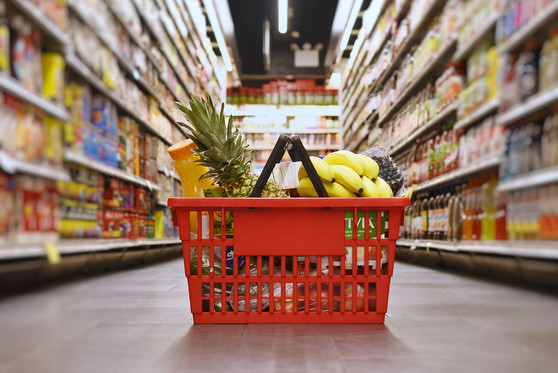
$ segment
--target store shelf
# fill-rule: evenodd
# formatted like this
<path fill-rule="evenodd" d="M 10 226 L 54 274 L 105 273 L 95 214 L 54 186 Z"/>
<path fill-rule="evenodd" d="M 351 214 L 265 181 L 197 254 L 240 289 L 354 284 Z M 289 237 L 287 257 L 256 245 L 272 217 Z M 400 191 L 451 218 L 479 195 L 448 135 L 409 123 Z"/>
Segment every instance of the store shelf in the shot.
<path fill-rule="evenodd" d="M 500 14 L 498 13 L 492 15 L 490 19 L 478 30 L 474 36 L 469 36 L 466 44 L 462 45 L 458 44 L 458 48 L 453 58 L 454 62 L 458 62 L 466 60 L 483 41 L 489 37 L 487 36 L 491 33 L 494 34 L 494 29 Z M 494 38 L 492 36 L 492 41 Z"/>
<path fill-rule="evenodd" d="M 39 26 L 40 29 L 46 33 L 59 44 L 64 48 L 68 46 L 70 40 L 66 34 L 52 21 L 45 16 L 35 4 L 33 4 L 28 0 L 10 0 L 10 3 L 14 5 L 29 19 Z"/>
<path fill-rule="evenodd" d="M 153 97 L 160 103 L 161 100 L 153 89 L 150 83 L 143 79 L 136 68 L 130 63 L 129 59 L 122 55 L 117 47 L 115 46 L 100 33 L 96 28 L 91 18 L 84 14 L 84 7 L 74 3 L 76 0 L 68 2 L 68 8 L 72 10 L 80 19 L 83 23 L 87 25 L 99 39 L 111 52 L 117 59 L 120 65 L 143 90 L 144 92 Z"/>
<path fill-rule="evenodd" d="M 530 115 L 555 103 L 558 102 L 558 85 L 549 91 L 541 92 L 530 97 L 523 103 L 517 105 L 510 110 L 499 115 L 497 119 L 497 124 L 511 124 L 520 120 Z"/>
<path fill-rule="evenodd" d="M 340 109 L 338 105 L 293 105 L 289 106 L 265 105 L 253 105 L 225 105 L 225 114 L 235 116 L 339 116 L 340 112 Z"/>
<path fill-rule="evenodd" d="M 83 155 L 67 149 L 64 152 L 64 160 L 67 162 L 76 164 L 99 172 L 103 174 L 136 184 L 147 188 L 150 190 L 156 190 L 160 191 L 162 189 L 157 185 L 150 181 L 127 173 L 123 171 L 107 165 L 95 160 L 90 159 Z"/>
<path fill-rule="evenodd" d="M 453 129 L 464 129 L 478 122 L 497 110 L 498 110 L 500 103 L 499 99 L 492 99 L 492 100 L 484 104 L 477 109 L 473 112 L 464 118 L 456 122 Z"/>
<path fill-rule="evenodd" d="M 427 63 L 425 67 L 421 71 L 417 73 L 402 93 L 390 107 L 385 114 L 380 117 L 376 125 L 380 127 L 388 121 L 396 113 L 399 108 L 419 86 L 419 85 L 424 83 L 429 76 L 435 71 L 439 71 L 439 67 L 443 65 L 449 60 L 455 49 L 456 43 L 457 45 L 456 39 L 451 39 L 445 46 L 441 48 L 438 54 L 434 56 L 431 62 Z"/>
<path fill-rule="evenodd" d="M 287 134 L 291 133 L 304 134 L 330 134 L 339 133 L 339 129 L 302 129 L 300 130 L 287 128 L 269 129 L 255 129 L 239 128 L 243 133 L 250 134 L 267 134 L 265 133 L 274 134 L 284 133 Z"/>
<path fill-rule="evenodd" d="M 174 245 L 182 244 L 179 238 L 150 239 L 146 238 L 134 239 L 118 238 L 120 239 L 79 239 L 61 240 L 53 243 L 62 255 L 90 253 L 129 248 Z M 39 244 L 4 243 L 0 247 L 0 260 L 9 260 L 22 259 L 36 257 L 45 257 L 46 253 L 45 248 Z"/>
<path fill-rule="evenodd" d="M 66 64 L 77 73 L 86 81 L 105 96 L 111 99 L 115 105 L 125 112 L 136 121 L 141 124 L 152 133 L 171 146 L 173 142 L 152 126 L 149 122 L 138 115 L 136 110 L 129 107 L 123 100 L 118 97 L 116 93 L 109 88 L 103 81 L 92 72 L 90 68 L 81 61 L 81 59 L 74 54 L 66 54 Z"/>
<path fill-rule="evenodd" d="M 490 170 L 496 168 L 500 163 L 500 157 L 493 157 L 485 160 L 476 162 L 469 166 L 464 168 L 460 168 L 437 177 L 417 185 L 414 189 L 414 192 L 423 191 L 444 185 L 444 184 L 455 183 L 466 178 L 473 176 L 481 172 Z"/>
<path fill-rule="evenodd" d="M 0 168 L 5 172 L 11 174 L 24 174 L 54 180 L 69 181 L 70 177 L 67 171 L 63 169 L 55 167 L 46 163 L 40 163 L 28 162 L 16 159 L 12 157 L 0 150 Z"/>
<path fill-rule="evenodd" d="M 558 166 L 534 171 L 524 174 L 515 177 L 507 180 L 501 180 L 498 185 L 497 189 L 501 192 L 506 192 L 530 188 L 553 183 L 558 183 Z"/>
<path fill-rule="evenodd" d="M 501 53 L 508 53 L 518 49 L 520 47 L 536 32 L 541 28 L 549 24 L 553 21 L 555 22 L 558 15 L 558 1 L 553 1 L 551 5 L 549 5 L 535 17 L 522 27 L 511 35 L 507 40 L 500 44 L 498 48 Z"/>
<path fill-rule="evenodd" d="M 171 177 L 179 181 L 180 181 L 180 177 L 178 175 L 174 170 L 170 170 L 166 167 L 158 167 L 158 171 L 163 174 L 167 177 Z"/>
<path fill-rule="evenodd" d="M 159 65 L 159 63 L 148 50 L 148 49 L 142 41 L 140 36 L 135 33 L 130 27 L 128 23 L 124 20 L 123 20 L 121 15 L 114 8 L 112 0 L 105 0 L 105 3 L 113 15 L 119 22 L 126 31 L 135 44 L 139 46 L 142 50 L 151 63 L 160 74 L 161 71 Z"/>
<path fill-rule="evenodd" d="M 18 81 L 10 77 L 0 74 L 0 90 L 9 94 L 17 98 L 42 110 L 49 115 L 58 119 L 64 122 L 67 122 L 71 120 L 69 113 L 63 108 L 55 104 L 41 96 L 28 90 Z"/>
<path fill-rule="evenodd" d="M 416 141 L 416 139 L 420 137 L 424 134 L 429 131 L 438 124 L 444 121 L 448 118 L 456 113 L 457 109 L 457 102 L 454 102 L 437 115 L 437 116 L 426 123 L 426 124 L 415 130 L 413 134 L 409 136 L 402 142 L 392 147 L 389 151 L 390 155 L 392 156 L 396 154 L 410 144 Z"/>
<path fill-rule="evenodd" d="M 374 85 L 372 90 L 377 91 L 379 87 L 383 86 L 385 82 L 399 66 L 413 45 L 417 44 L 417 41 L 420 41 L 426 32 L 431 22 L 440 11 L 440 7 L 444 4 L 446 0 L 435 0 L 433 4 L 425 12 L 414 28 L 410 32 L 406 40 L 403 44 L 394 58 L 391 64 L 381 75 Z"/>
<path fill-rule="evenodd" d="M 558 242 L 554 241 L 462 241 L 454 242 L 431 240 L 398 239 L 397 244 L 399 246 L 409 247 L 412 249 L 420 248 L 429 249 L 437 249 L 447 251 L 507 256 L 518 257 L 523 257 L 554 260 L 558 259 Z"/>

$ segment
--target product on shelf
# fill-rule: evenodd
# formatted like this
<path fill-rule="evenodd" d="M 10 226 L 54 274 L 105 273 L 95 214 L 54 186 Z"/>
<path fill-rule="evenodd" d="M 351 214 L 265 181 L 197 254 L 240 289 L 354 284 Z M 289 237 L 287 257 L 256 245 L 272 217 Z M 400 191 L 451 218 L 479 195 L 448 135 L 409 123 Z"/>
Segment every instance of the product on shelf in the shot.
<path fill-rule="evenodd" d="M 425 194 L 419 195 L 409 208 L 405 212 L 405 222 L 402 237 L 415 239 L 453 241 L 482 241 L 503 240 L 507 239 L 506 220 L 506 207 L 502 194 L 496 192 L 497 179 L 494 175 L 472 180 L 467 184 L 463 184 L 446 188 Z"/>
<path fill-rule="evenodd" d="M 469 115 L 485 103 L 497 97 L 501 92 L 504 96 L 507 92 L 505 85 L 500 88 L 498 79 L 500 72 L 501 61 L 496 47 L 485 45 L 478 49 L 471 55 L 467 61 L 467 85 L 463 90 L 459 96 L 458 118 L 461 119 Z"/>
<path fill-rule="evenodd" d="M 228 89 L 227 98 L 229 104 L 262 104 L 285 105 L 337 105 L 337 90 L 327 89 L 325 87 L 316 85 L 315 80 L 309 79 L 293 82 L 281 81 L 283 80 L 272 81 L 259 88 L 241 87 L 237 89 Z"/>
<path fill-rule="evenodd" d="M 514 34 L 518 30 L 528 23 L 539 14 L 544 12 L 553 2 L 552 0 L 507 0 L 503 2 L 502 11 L 497 23 L 496 34 L 496 40 L 500 42 L 504 41 Z"/>

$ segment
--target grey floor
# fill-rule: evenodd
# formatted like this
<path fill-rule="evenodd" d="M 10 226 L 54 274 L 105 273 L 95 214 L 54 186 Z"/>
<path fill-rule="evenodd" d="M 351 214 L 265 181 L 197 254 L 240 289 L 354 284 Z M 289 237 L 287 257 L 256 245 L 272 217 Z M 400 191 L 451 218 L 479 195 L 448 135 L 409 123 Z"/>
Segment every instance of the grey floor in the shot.
<path fill-rule="evenodd" d="M 225 372 L 554 372 L 558 371 L 558 299 L 552 297 L 404 264 L 396 263 L 386 324 L 379 325 L 194 325 L 188 308 L 187 285 L 180 260 L 60 285 L 46 290 L 10 298 L 0 301 L 0 372 Z"/>

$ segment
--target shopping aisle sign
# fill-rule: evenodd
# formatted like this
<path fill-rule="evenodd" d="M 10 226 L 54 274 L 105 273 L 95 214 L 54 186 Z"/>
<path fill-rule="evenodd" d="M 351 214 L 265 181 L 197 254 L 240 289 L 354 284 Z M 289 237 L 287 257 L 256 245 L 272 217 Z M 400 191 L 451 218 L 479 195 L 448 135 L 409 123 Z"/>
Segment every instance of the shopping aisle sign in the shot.
<path fill-rule="evenodd" d="M 357 238 L 360 239 L 365 238 L 365 211 L 357 211 L 357 220 L 356 224 L 357 232 Z M 345 211 L 345 238 L 352 239 L 353 235 L 353 218 L 354 214 L 353 211 Z M 376 211 L 370 211 L 369 214 L 368 225 L 369 223 L 369 238 L 376 238 L 377 216 Z M 385 231 L 387 227 L 388 213 L 387 211 L 381 211 L 381 238 L 385 238 Z"/>

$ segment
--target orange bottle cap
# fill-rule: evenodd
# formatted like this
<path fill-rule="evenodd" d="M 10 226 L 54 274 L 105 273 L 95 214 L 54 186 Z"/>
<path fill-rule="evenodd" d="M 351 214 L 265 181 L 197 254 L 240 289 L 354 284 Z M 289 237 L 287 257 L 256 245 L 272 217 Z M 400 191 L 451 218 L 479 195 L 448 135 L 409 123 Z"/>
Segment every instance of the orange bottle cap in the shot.
<path fill-rule="evenodd" d="M 195 143 L 191 139 L 186 139 L 175 144 L 169 147 L 167 151 L 172 158 L 176 161 L 184 159 L 190 157 L 192 153 L 192 149 L 196 147 Z"/>

